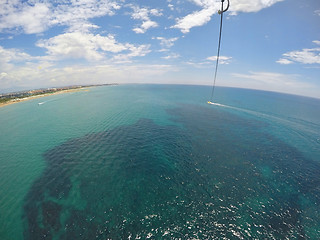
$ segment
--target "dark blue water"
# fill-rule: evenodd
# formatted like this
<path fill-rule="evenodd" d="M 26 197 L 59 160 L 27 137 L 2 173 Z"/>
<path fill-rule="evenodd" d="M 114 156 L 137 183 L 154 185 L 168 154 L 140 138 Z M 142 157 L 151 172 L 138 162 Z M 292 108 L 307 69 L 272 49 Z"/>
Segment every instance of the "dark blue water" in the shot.
<path fill-rule="evenodd" d="M 221 239 L 320 239 L 320 152 L 320 117 L 319 113 L 320 101 L 316 99 L 260 91 L 226 88 L 217 88 L 215 100 L 223 106 L 206 105 L 210 91 L 210 87 L 163 85 L 125 85 L 97 88 L 56 99 L 43 105 L 34 107 L 31 102 L 19 106 L 19 110 L 28 109 L 36 116 L 27 125 L 38 131 L 37 142 L 19 144 L 33 146 L 35 158 L 28 161 L 39 166 L 37 171 L 27 170 L 25 174 L 30 180 L 18 205 L 21 209 L 20 220 L 22 228 L 15 239 Z M 0 109 L 0 116 L 5 111 L 7 117 L 16 114 L 17 108 Z M 7 145 L 3 153 L 14 152 L 14 146 Z M 0 233 L 8 240 L 9 230 L 3 229 Z M 51 124 L 37 125 L 45 120 Z M 14 225 L 7 224 L 8 229 L 14 229 Z M 24 133 L 23 138 L 30 136 Z M 8 157 L 7 162 L 14 160 Z"/>

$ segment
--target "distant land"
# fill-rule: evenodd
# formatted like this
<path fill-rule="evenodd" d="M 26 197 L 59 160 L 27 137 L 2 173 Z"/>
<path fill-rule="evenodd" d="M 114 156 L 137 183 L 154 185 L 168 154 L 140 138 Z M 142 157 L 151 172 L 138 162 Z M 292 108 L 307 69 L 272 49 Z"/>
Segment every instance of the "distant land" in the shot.
<path fill-rule="evenodd" d="M 45 88 L 30 90 L 29 90 L 7 93 L 0 94 L 0 107 L 19 102 L 29 100 L 35 98 L 42 97 L 55 94 L 70 92 L 76 91 L 83 90 L 87 88 L 94 87 L 102 86 L 117 85 L 119 84 L 114 83 L 110 83 L 112 84 L 106 84 L 84 85 L 76 85 L 61 87 Z"/>

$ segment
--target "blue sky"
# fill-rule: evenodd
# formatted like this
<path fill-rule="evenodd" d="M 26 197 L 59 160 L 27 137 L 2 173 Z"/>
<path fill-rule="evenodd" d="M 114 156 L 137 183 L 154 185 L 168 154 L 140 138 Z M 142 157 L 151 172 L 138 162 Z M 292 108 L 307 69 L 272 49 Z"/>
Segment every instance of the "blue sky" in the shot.
<path fill-rule="evenodd" d="M 94 0 L 32 0 L 26 1 L 12 0 L 8 1 L 0 0 L 0 92 L 17 90 L 78 84 L 115 83 L 166 83 L 211 85 L 213 81 L 214 67 L 217 51 L 219 24 L 219 16 L 217 12 L 221 5 L 221 1 L 211 0 L 147 0 L 136 1 L 124 0 L 117 1 L 109 0 L 102 1 Z M 217 81 L 217 85 L 223 86 L 249 88 L 290 93 L 320 98 L 320 0 L 230 0 L 230 9 L 224 16 L 224 21 L 220 63 Z"/>

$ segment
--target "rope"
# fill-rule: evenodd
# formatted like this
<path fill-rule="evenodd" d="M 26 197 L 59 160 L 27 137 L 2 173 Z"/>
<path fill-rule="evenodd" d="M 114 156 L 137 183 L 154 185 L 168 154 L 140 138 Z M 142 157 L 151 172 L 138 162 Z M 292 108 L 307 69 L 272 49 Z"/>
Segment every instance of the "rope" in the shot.
<path fill-rule="evenodd" d="M 218 47 L 216 63 L 215 69 L 214 80 L 210 101 L 211 102 L 213 98 L 215 87 L 217 75 L 219 61 L 220 53 L 221 38 L 222 34 L 222 30 L 223 16 L 223 12 L 227 11 L 229 7 L 229 0 L 228 0 L 228 4 L 226 9 L 224 11 L 223 6 L 224 0 L 221 0 L 222 4 L 221 5 L 221 9 L 218 13 L 221 15 L 220 22 L 220 29 L 219 36 Z"/>

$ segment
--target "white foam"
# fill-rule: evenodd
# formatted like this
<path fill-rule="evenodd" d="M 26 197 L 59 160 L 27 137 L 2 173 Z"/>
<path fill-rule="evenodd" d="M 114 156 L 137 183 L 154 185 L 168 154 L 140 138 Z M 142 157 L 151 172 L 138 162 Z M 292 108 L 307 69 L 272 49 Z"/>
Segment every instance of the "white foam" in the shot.
<path fill-rule="evenodd" d="M 210 104 L 218 106 L 225 106 L 225 105 L 217 103 L 216 103 L 209 101 L 208 100 L 208 104 Z"/>

